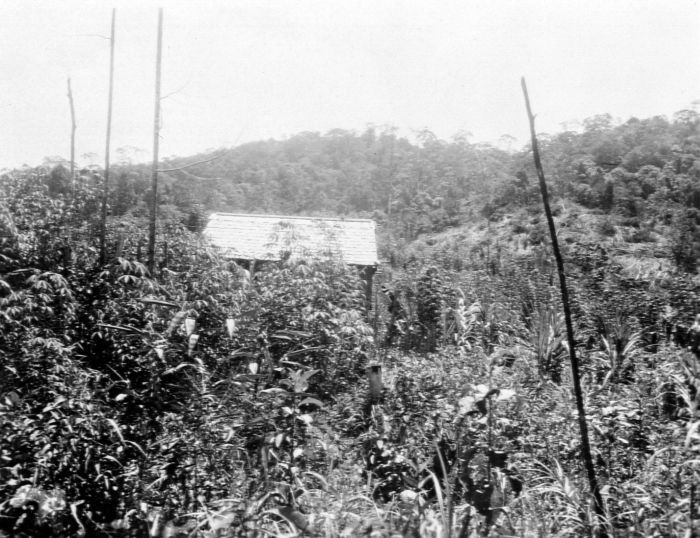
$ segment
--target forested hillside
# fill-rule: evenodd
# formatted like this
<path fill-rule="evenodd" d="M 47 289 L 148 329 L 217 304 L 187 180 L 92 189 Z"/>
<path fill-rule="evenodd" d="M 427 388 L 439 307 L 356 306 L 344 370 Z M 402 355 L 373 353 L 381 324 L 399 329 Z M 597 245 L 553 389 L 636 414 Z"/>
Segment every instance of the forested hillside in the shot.
<path fill-rule="evenodd" d="M 198 203 L 203 209 L 291 214 L 364 215 L 391 222 L 400 236 L 411 239 L 420 233 L 438 231 L 475 218 L 489 201 L 494 209 L 509 203 L 536 199 L 531 158 L 527 152 L 506 151 L 487 144 L 470 144 L 467 134 L 457 135 L 450 141 L 439 140 L 427 130 L 417 133 L 415 144 L 397 136 L 394 129 L 369 128 L 361 134 L 336 129 L 326 134 L 302 133 L 283 141 L 258 142 L 167 162 L 166 169 L 201 161 L 209 161 L 168 174 L 163 201 L 184 210 Z M 564 132 L 540 140 L 547 170 L 555 193 L 592 208 L 620 211 L 625 216 L 644 217 L 645 207 L 678 204 L 697 209 L 700 202 L 696 182 L 699 164 L 698 113 L 688 110 L 677 113 L 671 122 L 660 116 L 644 120 L 631 119 L 617 126 L 607 114 L 585 120 L 583 132 Z M 122 170 L 115 189 L 115 212 L 120 215 L 143 200 L 151 178 L 145 172 Z"/>
<path fill-rule="evenodd" d="M 582 131 L 540 136 L 540 148 L 570 286 L 575 338 L 594 462 L 604 502 L 604 517 L 595 514 L 581 456 L 561 298 L 530 151 L 471 143 L 466 133 L 444 142 L 425 130 L 409 141 L 390 128 L 298 134 L 284 141 L 263 141 L 162 162 L 155 268 L 146 268 L 147 219 L 151 177 L 147 166 L 118 163 L 110 172 L 105 263 L 100 263 L 100 203 L 105 171 L 87 167 L 71 177 L 66 166 L 6 171 L 0 178 L 0 536 L 595 536 L 693 536 L 700 531 L 700 318 L 700 279 L 700 114 L 685 109 L 669 120 L 660 117 L 616 123 L 606 114 L 584 121 Z M 199 235 L 210 211 L 369 217 L 378 221 L 381 264 L 373 308 L 368 312 L 358 271 L 333 259 L 285 261 L 252 274 L 213 251 Z"/>

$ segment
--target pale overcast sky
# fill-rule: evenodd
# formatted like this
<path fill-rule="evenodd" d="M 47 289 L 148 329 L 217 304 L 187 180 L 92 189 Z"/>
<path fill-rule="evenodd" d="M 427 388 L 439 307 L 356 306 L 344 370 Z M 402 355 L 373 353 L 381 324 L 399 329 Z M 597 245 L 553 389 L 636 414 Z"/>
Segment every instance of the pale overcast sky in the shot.
<path fill-rule="evenodd" d="M 540 132 L 559 132 L 563 124 L 607 112 L 620 119 L 674 114 L 700 98 L 700 0 L 435 0 L 224 0 L 218 1 L 164 1 L 163 95 L 173 93 L 163 101 L 162 156 L 185 155 L 259 139 L 280 138 L 304 131 L 327 131 L 334 128 L 363 130 L 367 124 L 397 126 L 405 133 L 426 127 L 445 140 L 461 130 L 473 133 L 473 141 L 497 142 L 504 133 L 517 137 L 519 146 L 527 140 L 527 124 L 520 87 L 520 76 L 527 78 Z M 71 76 L 77 117 L 77 157 L 94 151 L 102 158 L 106 124 L 108 59 L 108 36 L 112 5 L 117 8 L 116 60 L 112 149 L 129 146 L 146 150 L 140 157 L 146 160 L 151 153 L 157 4 L 149 0 L 131 2 L 2 0 L 0 7 L 0 167 L 40 163 L 44 156 L 69 156 L 70 115 L 66 93 L 66 77 Z"/>

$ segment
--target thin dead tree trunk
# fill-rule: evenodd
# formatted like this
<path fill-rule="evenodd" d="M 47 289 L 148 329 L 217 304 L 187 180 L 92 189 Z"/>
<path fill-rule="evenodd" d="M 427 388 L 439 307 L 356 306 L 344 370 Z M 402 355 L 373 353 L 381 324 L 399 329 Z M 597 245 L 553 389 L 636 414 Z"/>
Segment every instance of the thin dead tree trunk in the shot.
<path fill-rule="evenodd" d="M 111 127 L 112 117 L 113 93 L 114 63 L 115 23 L 116 9 L 113 8 L 111 22 L 110 51 L 109 85 L 108 100 L 107 130 L 106 135 L 105 160 L 104 181 L 101 214 L 100 239 L 100 265 L 106 263 L 106 227 L 108 195 L 110 160 Z"/>
<path fill-rule="evenodd" d="M 74 172 L 75 168 L 75 140 L 76 124 L 74 104 L 70 77 L 67 80 L 67 94 L 69 102 L 71 117 L 71 130 L 70 153 L 70 167 L 71 187 L 74 188 L 75 178 Z"/>
<path fill-rule="evenodd" d="M 151 276 L 154 276 L 155 268 L 155 254 L 156 232 L 157 208 L 158 167 L 159 151 L 160 123 L 160 104 L 162 45 L 162 33 L 163 9 L 159 7 L 158 18 L 158 28 L 157 43 L 156 66 L 155 110 L 154 115 L 154 130 L 153 153 L 152 178 L 151 201 L 149 224 L 148 258 L 147 265 Z"/>
<path fill-rule="evenodd" d="M 576 351 L 568 291 L 566 283 L 563 260 L 559 246 L 549 201 L 546 182 L 540 157 L 535 129 L 535 118 L 532 113 L 526 84 L 524 76 L 521 81 L 529 122 L 534 163 L 537 171 L 542 199 L 548 225 L 553 251 L 557 266 L 566 327 L 570 361 L 577 409 L 581 441 L 582 457 L 587 474 L 589 485 L 595 501 L 595 510 L 600 519 L 601 536 L 607 536 L 606 527 L 606 513 L 593 462 L 580 380 L 579 362 L 576 355 Z"/>

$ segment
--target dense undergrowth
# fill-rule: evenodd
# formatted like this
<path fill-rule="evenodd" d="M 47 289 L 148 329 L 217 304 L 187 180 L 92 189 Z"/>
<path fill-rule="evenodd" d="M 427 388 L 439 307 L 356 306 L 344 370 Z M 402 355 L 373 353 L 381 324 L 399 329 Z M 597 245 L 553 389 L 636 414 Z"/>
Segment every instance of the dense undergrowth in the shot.
<path fill-rule="evenodd" d="M 689 536 L 700 523 L 697 485 L 700 481 L 699 364 L 692 316 L 699 310 L 697 281 L 679 267 L 632 274 L 613 253 L 594 243 L 566 242 L 587 413 L 608 515 L 607 521 L 596 521 L 584 479 L 558 294 L 553 290 L 554 270 L 545 246 L 527 229 L 528 243 L 517 248 L 475 245 L 464 255 L 444 249 L 439 256 L 404 258 L 383 273 L 387 292 L 368 313 L 358 272 L 333 260 L 291 259 L 253 274 L 220 257 L 177 221 L 162 220 L 157 274 L 149 274 L 142 262 L 145 226 L 134 215 L 109 222 L 109 263 L 99 266 L 95 247 L 97 194 L 88 182 L 57 193 L 43 171 L 4 175 L 0 254 L 0 533 L 9 536 L 553 536 L 594 535 L 602 528 L 618 536 Z M 376 377 L 380 365 L 383 389 L 377 393 Z"/>

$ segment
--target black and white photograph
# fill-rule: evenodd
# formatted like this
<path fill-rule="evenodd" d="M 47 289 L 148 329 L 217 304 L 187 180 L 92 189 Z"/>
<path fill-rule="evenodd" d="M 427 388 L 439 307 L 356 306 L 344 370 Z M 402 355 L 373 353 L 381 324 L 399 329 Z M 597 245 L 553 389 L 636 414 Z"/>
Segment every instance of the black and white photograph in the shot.
<path fill-rule="evenodd" d="M 0 538 L 700 538 L 700 0 L 62 0 L 0 0 Z"/>

